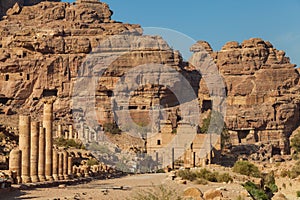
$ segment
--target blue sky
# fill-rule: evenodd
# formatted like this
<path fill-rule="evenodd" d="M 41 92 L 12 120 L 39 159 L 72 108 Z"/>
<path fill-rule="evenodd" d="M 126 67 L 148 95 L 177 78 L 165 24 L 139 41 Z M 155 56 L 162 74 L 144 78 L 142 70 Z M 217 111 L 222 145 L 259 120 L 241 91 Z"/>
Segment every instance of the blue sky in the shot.
<path fill-rule="evenodd" d="M 246 1 L 230 0 L 205 0 L 207 1 L 195 0 L 191 1 L 157 0 L 146 1 L 130 0 L 126 1 L 122 0 L 103 0 L 103 2 L 108 3 L 114 12 L 112 19 L 126 23 L 140 24 L 143 27 L 157 27 L 173 29 L 189 36 L 196 40 L 204 40 L 209 42 L 214 50 L 219 50 L 227 41 L 236 41 L 241 42 L 246 39 L 254 37 L 259 37 L 265 40 L 269 40 L 277 49 L 284 50 L 291 59 L 292 62 L 300 66 L 300 0 L 290 0 L 286 1 L 278 0 L 269 1 L 257 0 Z M 71 0 L 67 2 L 74 2 Z"/>

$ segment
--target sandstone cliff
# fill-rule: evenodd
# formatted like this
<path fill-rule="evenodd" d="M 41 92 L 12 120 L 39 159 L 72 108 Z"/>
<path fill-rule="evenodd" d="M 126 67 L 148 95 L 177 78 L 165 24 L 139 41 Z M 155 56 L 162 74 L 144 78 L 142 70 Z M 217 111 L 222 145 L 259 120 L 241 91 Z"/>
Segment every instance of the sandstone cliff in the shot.
<path fill-rule="evenodd" d="M 299 110 L 299 73 L 294 64 L 291 64 L 289 58 L 285 57 L 285 52 L 280 50 L 275 49 L 271 43 L 258 38 L 242 41 L 241 45 L 237 42 L 229 42 L 225 44 L 219 52 L 211 52 L 211 55 L 215 61 L 223 77 L 226 84 L 227 98 L 227 105 L 225 122 L 231 136 L 233 144 L 253 144 L 257 142 L 271 141 L 278 150 L 276 151 L 288 152 L 289 143 L 288 138 L 292 132 L 299 124 L 299 119 L 300 115 Z M 202 105 L 208 104 L 210 100 L 207 90 L 202 80 L 199 93 L 199 98 L 202 99 Z"/>
<path fill-rule="evenodd" d="M 12 7 L 17 4 L 17 5 L 21 7 L 24 6 L 29 6 L 39 3 L 43 1 L 46 1 L 44 0 L 1 0 L 0 3 L 0 18 L 6 15 L 6 13 L 10 8 L 14 8 Z M 49 1 L 54 1 L 58 2 L 61 0 L 51 0 Z"/>
<path fill-rule="evenodd" d="M 70 122 L 75 118 L 79 119 L 88 114 L 90 110 L 81 110 L 72 117 L 72 107 L 71 100 L 75 83 L 80 75 L 89 77 L 93 71 L 87 62 L 83 72 L 81 66 L 85 64 L 86 55 L 102 47 L 100 59 L 114 60 L 98 81 L 95 94 L 97 115 L 100 125 L 113 122 L 114 112 L 112 111 L 113 91 L 121 77 L 128 71 L 136 66 L 148 63 L 154 63 L 167 65 L 184 75 L 189 81 L 198 96 L 201 112 L 205 113 L 211 109 L 212 103 L 205 82 L 192 66 L 183 62 L 180 53 L 170 48 L 162 38 L 157 36 L 143 36 L 140 25 L 125 24 L 111 20 L 112 13 L 107 4 L 93 0 L 87 1 L 82 0 L 73 4 L 57 2 L 41 2 L 33 6 L 15 7 L 0 23 L 0 102 L 2 106 L 2 112 L 9 110 L 13 113 L 23 113 L 30 112 L 36 117 L 41 110 L 42 104 L 42 98 L 51 96 L 56 98 L 55 105 L 56 119 L 62 119 L 66 122 Z M 214 60 L 226 84 L 227 98 L 227 113 L 225 119 L 233 144 L 262 142 L 271 140 L 279 151 L 288 152 L 288 136 L 299 125 L 299 73 L 290 62 L 283 51 L 276 50 L 271 43 L 258 39 L 250 39 L 241 43 L 235 42 L 229 42 L 218 52 L 214 52 L 208 43 L 200 41 L 190 49 L 196 53 L 204 47 Z M 178 108 L 178 100 L 169 89 L 158 84 L 144 85 L 136 89 L 131 99 L 129 108 L 133 119 L 138 123 L 146 124 L 149 120 L 147 114 L 153 105 L 159 103 L 165 108 L 168 115 L 165 119 L 172 129 L 176 128 L 181 117 Z M 140 77 L 135 82 L 143 82 L 146 78 Z M 21 1 L 20 5 L 27 5 L 30 1 Z M 120 37 L 111 39 L 115 34 Z"/>

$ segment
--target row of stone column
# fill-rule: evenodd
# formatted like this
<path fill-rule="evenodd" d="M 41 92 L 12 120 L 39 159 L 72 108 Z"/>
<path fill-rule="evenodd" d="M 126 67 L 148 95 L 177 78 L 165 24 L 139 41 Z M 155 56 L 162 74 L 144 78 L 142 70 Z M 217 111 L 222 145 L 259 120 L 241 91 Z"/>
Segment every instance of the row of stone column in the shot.
<path fill-rule="evenodd" d="M 66 151 L 57 153 L 57 150 L 53 149 L 53 103 L 44 103 L 43 123 L 42 125 L 38 122 L 31 122 L 31 116 L 19 116 L 19 147 L 12 150 L 10 154 L 9 169 L 13 174 L 16 183 L 24 183 L 49 181 L 58 180 L 59 170 L 62 170 L 61 177 L 68 178 L 72 172 L 72 159 Z"/>
<path fill-rule="evenodd" d="M 57 130 L 55 135 L 57 138 L 64 137 L 66 139 L 79 139 L 78 133 L 76 132 L 74 132 L 73 125 L 69 125 L 69 130 L 67 131 L 63 131 L 62 125 L 60 123 L 57 127 Z"/>

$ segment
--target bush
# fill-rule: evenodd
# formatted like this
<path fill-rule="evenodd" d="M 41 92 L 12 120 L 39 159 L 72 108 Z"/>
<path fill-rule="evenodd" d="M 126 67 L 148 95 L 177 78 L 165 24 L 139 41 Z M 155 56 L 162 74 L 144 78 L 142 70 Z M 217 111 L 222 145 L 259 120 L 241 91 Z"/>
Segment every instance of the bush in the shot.
<path fill-rule="evenodd" d="M 269 198 L 267 194 L 266 195 L 265 191 L 258 187 L 252 182 L 249 181 L 244 184 L 243 183 L 244 188 L 248 191 L 253 198 L 259 200 L 269 200 Z"/>
<path fill-rule="evenodd" d="M 63 147 L 67 148 L 72 147 L 79 149 L 85 149 L 85 147 L 82 143 L 78 142 L 77 142 L 73 139 L 66 139 L 63 137 L 58 138 L 54 139 L 54 145 L 57 145 L 59 147 Z"/>
<path fill-rule="evenodd" d="M 155 174 L 156 173 L 165 173 L 164 169 L 160 169 L 156 170 Z"/>
<path fill-rule="evenodd" d="M 297 191 L 296 193 L 297 197 L 300 197 L 300 191 Z"/>
<path fill-rule="evenodd" d="M 258 177 L 262 177 L 261 176 L 259 169 L 253 164 L 247 161 L 237 161 L 234 165 L 232 171 L 233 169 L 233 172 L 239 173 L 245 175 L 260 178 Z"/>
<path fill-rule="evenodd" d="M 121 131 L 117 125 L 118 124 L 112 123 L 105 123 L 103 126 L 105 132 L 107 132 L 113 134 L 120 134 L 121 132 Z"/>
<path fill-rule="evenodd" d="M 275 182 L 274 171 L 271 171 L 271 172 L 263 177 L 264 185 L 271 190 L 272 193 L 274 193 L 278 192 L 278 188 Z"/>
<path fill-rule="evenodd" d="M 161 185 L 147 190 L 143 190 L 134 195 L 133 197 L 129 198 L 129 200 L 182 200 L 182 197 L 178 194 L 177 194 L 176 190 L 168 188 L 168 187 Z"/>
<path fill-rule="evenodd" d="M 233 180 L 229 174 L 228 173 L 220 174 L 217 172 L 212 172 L 204 168 L 202 169 L 199 170 L 201 171 L 195 171 L 193 172 L 189 170 L 179 170 L 178 175 L 180 177 L 186 180 L 195 181 L 193 180 L 199 179 L 203 179 L 207 181 L 214 182 L 228 182 Z"/>
<path fill-rule="evenodd" d="M 89 159 L 87 162 L 88 167 L 89 166 L 98 165 L 99 163 L 95 158 L 91 158 L 93 159 Z"/>
<path fill-rule="evenodd" d="M 191 181 L 194 181 L 197 177 L 196 173 L 193 172 L 189 170 L 179 170 L 178 172 L 178 176 L 182 178 L 183 179 Z"/>
<path fill-rule="evenodd" d="M 232 182 L 233 181 L 232 177 L 228 174 L 230 173 L 226 173 L 222 174 L 219 174 L 217 177 L 217 181 L 220 182 L 227 182 L 225 183 Z"/>

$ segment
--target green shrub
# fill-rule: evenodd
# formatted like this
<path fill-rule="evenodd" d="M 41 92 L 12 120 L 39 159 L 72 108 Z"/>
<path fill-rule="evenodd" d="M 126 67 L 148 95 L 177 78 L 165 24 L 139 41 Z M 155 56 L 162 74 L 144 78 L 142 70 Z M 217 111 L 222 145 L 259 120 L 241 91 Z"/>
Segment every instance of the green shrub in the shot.
<path fill-rule="evenodd" d="M 177 129 L 175 128 L 173 129 L 172 130 L 172 134 L 177 134 Z"/>
<path fill-rule="evenodd" d="M 218 174 L 217 178 L 217 182 L 227 182 L 225 183 L 232 182 L 233 181 L 232 177 L 228 174 L 230 173 L 225 173 L 223 174 Z"/>
<path fill-rule="evenodd" d="M 93 159 L 89 159 L 87 162 L 88 167 L 89 166 L 98 165 L 99 163 L 95 158 L 91 158 Z"/>
<path fill-rule="evenodd" d="M 261 175 L 259 169 L 253 164 L 247 161 L 237 161 L 234 165 L 232 171 L 233 169 L 233 172 L 239 173 L 245 175 L 259 178 Z"/>
<path fill-rule="evenodd" d="M 121 131 L 117 125 L 118 124 L 112 123 L 105 123 L 103 126 L 105 132 L 107 132 L 113 134 L 120 134 L 121 132 Z"/>
<path fill-rule="evenodd" d="M 178 176 L 182 178 L 183 179 L 191 181 L 194 181 L 197 177 L 196 173 L 193 172 L 189 170 L 179 170 L 178 172 Z"/>
<path fill-rule="evenodd" d="M 248 191 L 253 198 L 259 200 L 269 200 L 269 198 L 267 194 L 266 195 L 265 191 L 258 187 L 252 182 L 249 181 L 244 184 L 243 183 L 244 188 Z"/>
<path fill-rule="evenodd" d="M 164 169 L 159 169 L 155 171 L 157 172 L 155 173 L 165 173 Z"/>
<path fill-rule="evenodd" d="M 278 192 L 278 188 L 275 182 L 275 178 L 274 171 L 271 171 L 271 172 L 263 177 L 264 185 L 269 188 L 272 192 L 273 193 L 274 193 Z"/>
<path fill-rule="evenodd" d="M 147 190 L 143 190 L 137 193 L 132 197 L 127 200 L 182 200 L 182 197 L 177 193 L 175 189 L 172 189 L 163 185 L 160 185 Z"/>
<path fill-rule="evenodd" d="M 78 142 L 77 142 L 73 139 L 66 139 L 63 137 L 58 138 L 54 139 L 53 143 L 59 147 L 63 147 L 67 148 L 72 147 L 79 149 L 85 149 L 85 147 L 82 143 Z"/>
<path fill-rule="evenodd" d="M 220 174 L 217 172 L 212 172 L 204 168 L 203 168 L 198 171 L 183 170 L 179 170 L 178 175 L 180 177 L 186 180 L 195 181 L 193 180 L 199 179 L 203 179 L 212 182 L 228 182 L 233 180 L 229 174 L 228 173 Z"/>
<path fill-rule="evenodd" d="M 274 193 L 278 192 L 278 186 L 275 184 L 270 184 L 266 186 L 266 187 L 270 189 L 272 193 Z"/>
<path fill-rule="evenodd" d="M 219 173 L 214 172 L 214 173 L 209 172 L 211 173 L 206 174 L 205 179 L 211 182 L 218 182 L 217 178 L 218 174 Z"/>
<path fill-rule="evenodd" d="M 297 197 L 300 197 L 300 191 L 297 191 L 296 193 Z"/>

